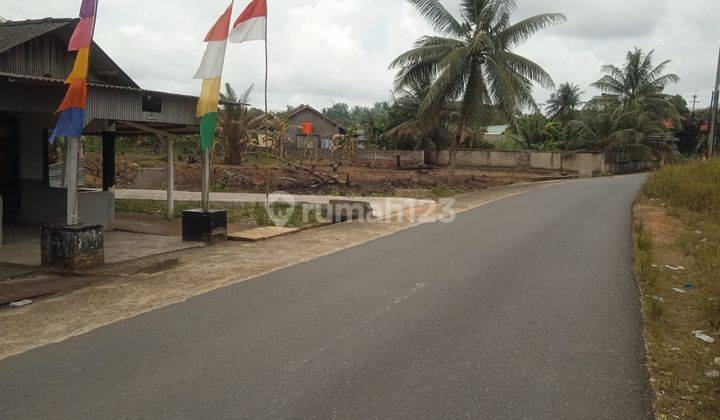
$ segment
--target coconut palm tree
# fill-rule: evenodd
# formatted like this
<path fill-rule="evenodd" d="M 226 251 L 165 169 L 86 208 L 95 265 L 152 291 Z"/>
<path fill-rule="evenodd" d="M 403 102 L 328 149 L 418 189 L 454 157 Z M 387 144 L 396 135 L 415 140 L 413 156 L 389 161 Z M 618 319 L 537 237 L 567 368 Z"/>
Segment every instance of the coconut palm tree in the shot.
<path fill-rule="evenodd" d="M 386 138 L 396 140 L 393 142 L 397 145 L 399 140 L 413 145 L 414 148 L 425 148 L 430 139 L 443 141 L 451 138 L 447 128 L 453 121 L 455 110 L 451 107 L 441 110 L 439 115 L 432 119 L 422 119 L 418 117 L 419 110 L 432 85 L 432 81 L 428 76 L 411 82 L 393 92 L 390 128 L 385 134 Z"/>
<path fill-rule="evenodd" d="M 408 0 L 428 21 L 438 34 L 423 36 L 415 43 L 414 48 L 399 56 L 391 63 L 390 68 L 399 69 L 395 83 L 397 88 L 408 86 L 424 78 L 432 79 L 433 83 L 423 101 L 418 113 L 419 118 L 431 121 L 440 117 L 442 110 L 450 104 L 457 103 L 459 111 L 456 127 L 457 135 L 453 137 L 451 146 L 450 175 L 454 175 L 458 142 L 463 143 L 471 126 L 480 118 L 479 114 L 493 105 L 510 114 L 522 107 L 538 108 L 532 97 L 532 82 L 536 82 L 547 88 L 553 87 L 552 79 L 538 64 L 513 52 L 514 48 L 542 29 L 566 21 L 562 14 L 551 13 L 533 16 L 511 24 L 511 15 L 516 8 L 515 0 L 459 0 L 461 20 L 456 19 L 438 0 Z"/>
<path fill-rule="evenodd" d="M 584 142 L 586 147 L 605 151 L 612 160 L 617 156 L 639 160 L 648 159 L 653 157 L 662 158 L 669 156 L 673 149 L 671 136 L 667 136 L 667 131 L 653 113 L 645 110 L 637 104 L 608 107 L 596 113 L 588 112 L 583 121 L 572 121 L 569 125 L 578 129 L 580 141 Z"/>
<path fill-rule="evenodd" d="M 661 99 L 663 90 L 669 85 L 679 82 L 680 78 L 675 74 L 664 72 L 671 60 L 666 60 L 655 66 L 653 63 L 654 49 L 645 55 L 642 49 L 637 48 L 627 53 L 625 63 L 622 68 L 614 65 L 606 65 L 602 67 L 602 71 L 607 74 L 591 85 L 604 93 L 606 97 L 614 98 L 623 103 L 637 102 L 643 104 L 649 101 Z"/>
<path fill-rule="evenodd" d="M 557 90 L 551 96 L 546 105 L 546 110 L 552 119 L 564 122 L 568 122 L 574 119 L 577 112 L 577 108 L 583 103 L 581 97 L 583 93 L 578 85 L 572 84 L 570 82 L 561 84 Z"/>

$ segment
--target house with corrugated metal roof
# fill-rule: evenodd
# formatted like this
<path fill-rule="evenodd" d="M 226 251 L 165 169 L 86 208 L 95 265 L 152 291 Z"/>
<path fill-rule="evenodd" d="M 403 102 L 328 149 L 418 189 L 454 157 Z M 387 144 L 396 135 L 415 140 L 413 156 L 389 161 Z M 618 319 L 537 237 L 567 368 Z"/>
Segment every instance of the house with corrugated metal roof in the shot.
<path fill-rule="evenodd" d="M 340 134 L 346 134 L 346 128 L 332 120 L 316 109 L 308 105 L 302 104 L 288 111 L 285 116 L 288 120 L 288 130 L 286 134 L 289 142 L 286 146 L 287 149 L 331 149 L 333 137 Z"/>
<path fill-rule="evenodd" d="M 79 19 L 47 19 L 0 22 L 0 194 L 3 200 L 3 219 L 42 224 L 65 222 L 67 195 L 62 185 L 62 160 L 62 141 L 51 145 L 46 141 L 57 119 L 54 113 L 64 96 L 66 88 L 63 82 L 73 67 L 74 55 L 68 51 L 69 40 Z M 103 191 L 81 191 L 79 195 L 79 218 L 81 223 L 102 224 L 106 230 L 113 230 L 114 212 L 115 140 L 117 136 L 156 135 L 171 148 L 173 136 L 198 133 L 198 121 L 195 115 L 197 97 L 141 89 L 98 44 L 92 42 L 88 78 L 88 98 L 83 135 L 101 136 L 103 140 Z M 169 198 L 172 190 L 172 159 L 168 159 L 168 176 Z"/>
<path fill-rule="evenodd" d="M 506 140 L 510 125 L 495 125 L 487 127 L 483 139 L 486 141 L 493 144 L 501 142 Z"/>

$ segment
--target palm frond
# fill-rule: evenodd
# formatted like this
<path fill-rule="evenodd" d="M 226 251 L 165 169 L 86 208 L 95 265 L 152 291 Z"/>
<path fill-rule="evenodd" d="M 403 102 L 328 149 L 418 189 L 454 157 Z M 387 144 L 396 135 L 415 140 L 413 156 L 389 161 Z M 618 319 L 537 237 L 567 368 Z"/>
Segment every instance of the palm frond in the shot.
<path fill-rule="evenodd" d="M 680 83 L 681 79 L 678 75 L 674 74 L 667 74 L 652 80 L 652 84 L 660 88 L 664 88 L 671 84 Z"/>
<path fill-rule="evenodd" d="M 402 54 L 390 63 L 390 69 L 401 68 L 406 66 L 433 60 L 437 61 L 441 60 L 447 55 L 456 49 L 461 47 L 465 44 L 460 41 L 450 38 L 431 36 L 426 36 L 417 41 L 414 48 Z"/>
<path fill-rule="evenodd" d="M 464 28 L 438 0 L 408 0 L 428 21 L 432 27 L 440 33 L 452 35 L 458 37 L 462 37 L 465 33 Z"/>
<path fill-rule="evenodd" d="M 540 66 L 531 60 L 514 53 L 507 51 L 501 51 L 498 54 L 507 64 L 520 74 L 529 79 L 538 83 L 543 87 L 547 89 L 551 89 L 555 87 L 554 83 L 550 75 Z"/>
<path fill-rule="evenodd" d="M 252 84 L 238 97 L 236 102 L 240 104 L 247 104 L 251 95 L 254 90 L 255 85 L 253 84 Z"/>
<path fill-rule="evenodd" d="M 533 35 L 539 31 L 551 26 L 566 22 L 567 18 L 562 14 L 558 13 L 549 13 L 530 17 L 520 21 L 510 26 L 498 33 L 497 37 L 500 44 L 508 48 L 516 46 L 528 40 Z"/>

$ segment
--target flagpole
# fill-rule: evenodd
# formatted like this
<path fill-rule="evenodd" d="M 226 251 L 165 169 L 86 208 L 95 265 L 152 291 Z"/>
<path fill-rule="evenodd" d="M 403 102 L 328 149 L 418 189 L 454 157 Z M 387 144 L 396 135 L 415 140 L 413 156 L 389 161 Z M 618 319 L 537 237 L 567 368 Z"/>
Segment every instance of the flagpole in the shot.
<path fill-rule="evenodd" d="M 268 37 L 269 15 L 268 8 L 266 2 L 266 14 L 265 37 L 265 74 L 264 97 L 265 119 L 265 147 L 268 148 L 269 127 L 268 126 L 269 122 L 268 107 L 268 70 L 269 66 L 268 53 Z M 265 191 L 266 195 L 265 208 L 265 223 L 268 224 L 269 220 L 270 205 L 269 200 L 269 163 L 266 161 L 265 170 Z"/>
<path fill-rule="evenodd" d="M 80 137 L 66 137 L 65 175 L 66 175 L 65 183 L 66 189 L 66 225 L 76 225 L 79 223 L 78 176 L 79 150 Z M 99 0 L 95 0 L 92 31 L 88 48 L 88 69 L 89 67 L 89 60 L 91 55 L 92 43 L 97 23 L 98 10 Z"/>

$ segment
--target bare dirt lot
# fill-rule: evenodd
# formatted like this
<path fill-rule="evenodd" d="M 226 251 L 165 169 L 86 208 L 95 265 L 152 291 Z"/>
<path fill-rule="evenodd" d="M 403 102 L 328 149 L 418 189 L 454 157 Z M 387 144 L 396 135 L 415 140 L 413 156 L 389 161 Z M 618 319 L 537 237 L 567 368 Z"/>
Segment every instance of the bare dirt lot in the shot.
<path fill-rule="evenodd" d="M 359 162 L 310 161 L 302 163 L 301 167 L 275 160 L 266 159 L 262 160 L 251 160 L 240 166 L 233 166 L 217 163 L 212 166 L 211 187 L 214 192 L 265 192 L 266 180 L 270 190 L 301 194 L 372 196 L 388 196 L 397 194 L 397 190 L 418 189 L 427 190 L 431 196 L 441 197 L 458 193 L 523 182 L 539 181 L 561 177 L 561 173 L 550 171 L 523 171 L 515 169 L 501 169 L 465 168 L 458 169 L 454 181 L 450 182 L 449 171 L 443 168 L 404 168 L 397 170 L 393 163 L 375 164 Z M 117 163 L 118 188 L 133 188 L 164 189 L 164 162 L 137 162 L 132 156 L 119 156 Z M 175 186 L 177 190 L 200 191 L 201 163 L 175 162 Z M 89 153 L 86 160 L 88 186 L 101 187 L 101 159 Z M 141 177 L 143 186 L 138 186 Z"/>

